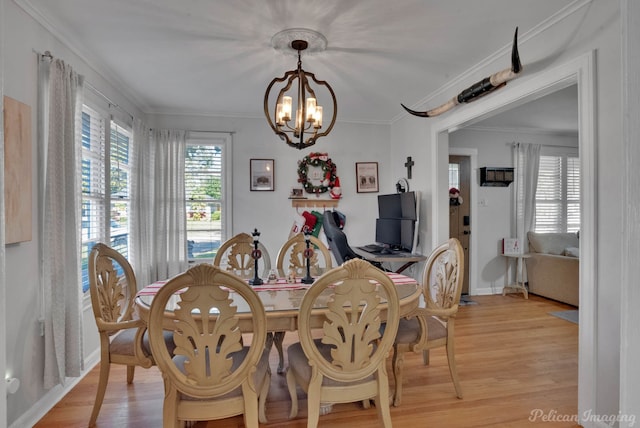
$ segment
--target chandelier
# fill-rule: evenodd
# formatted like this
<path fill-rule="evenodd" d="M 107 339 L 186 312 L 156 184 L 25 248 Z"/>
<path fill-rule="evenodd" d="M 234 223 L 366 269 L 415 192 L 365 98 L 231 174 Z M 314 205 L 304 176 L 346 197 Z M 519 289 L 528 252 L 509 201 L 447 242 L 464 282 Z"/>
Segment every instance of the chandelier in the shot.
<path fill-rule="evenodd" d="M 325 81 L 318 80 L 313 73 L 306 72 L 302 68 L 301 53 L 306 50 L 310 53 L 320 52 L 326 48 L 326 39 L 319 33 L 312 30 L 302 29 L 289 29 L 276 34 L 272 39 L 272 44 L 275 49 L 282 50 L 290 49 L 297 52 L 298 60 L 296 69 L 286 72 L 283 77 L 273 79 L 267 88 L 264 99 L 264 110 L 266 118 L 274 132 L 290 146 L 300 149 L 306 148 L 315 144 L 318 138 L 328 135 L 335 123 L 337 111 L 337 107 L 335 95 L 330 85 Z M 320 90 L 325 93 L 332 103 L 331 120 L 326 120 L 323 116 L 324 110 L 316 93 L 321 94 Z M 274 95 L 279 90 L 277 97 L 271 101 L 272 91 Z M 270 113 L 269 108 L 270 101 L 273 109 Z M 329 126 L 323 127 L 323 123 L 329 122 Z M 314 83 L 315 89 L 310 85 Z"/>

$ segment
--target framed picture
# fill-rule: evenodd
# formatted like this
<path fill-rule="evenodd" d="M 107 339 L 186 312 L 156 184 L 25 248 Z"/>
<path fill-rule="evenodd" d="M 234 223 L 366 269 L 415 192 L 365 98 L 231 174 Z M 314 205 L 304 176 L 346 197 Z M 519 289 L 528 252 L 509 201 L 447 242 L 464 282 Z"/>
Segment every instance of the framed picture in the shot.
<path fill-rule="evenodd" d="M 291 191 L 290 198 L 293 199 L 299 199 L 304 198 L 303 191 L 303 189 L 301 188 L 292 188 Z"/>
<path fill-rule="evenodd" d="M 274 159 L 250 159 L 250 191 L 274 191 Z"/>
<path fill-rule="evenodd" d="M 357 191 L 358 193 L 377 192 L 379 191 L 378 173 L 378 162 L 356 162 L 356 175 Z"/>

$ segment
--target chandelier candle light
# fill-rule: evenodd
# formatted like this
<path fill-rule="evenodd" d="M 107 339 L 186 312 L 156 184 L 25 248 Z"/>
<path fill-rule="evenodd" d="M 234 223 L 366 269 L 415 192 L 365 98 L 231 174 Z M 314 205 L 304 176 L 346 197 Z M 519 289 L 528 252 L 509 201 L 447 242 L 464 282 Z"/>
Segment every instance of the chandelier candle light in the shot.
<path fill-rule="evenodd" d="M 325 81 L 318 80 L 313 73 L 302 70 L 301 52 L 309 49 L 311 53 L 325 50 L 327 42 L 322 34 L 306 29 L 289 29 L 276 34 L 272 39 L 272 44 L 275 49 L 280 50 L 290 49 L 297 52 L 298 59 L 297 69 L 286 72 L 283 77 L 273 79 L 267 88 L 264 99 L 264 111 L 269 124 L 275 133 L 290 146 L 300 149 L 306 148 L 314 144 L 318 138 L 325 136 L 332 130 L 336 119 L 337 107 L 335 95 L 330 85 Z M 318 101 L 316 93 L 323 86 L 330 95 L 332 103 L 331 120 L 329 126 L 323 130 L 323 107 Z M 270 96 L 275 84 L 282 85 L 275 100 L 273 114 L 269 110 Z M 311 86 L 310 81 L 315 83 L 315 89 Z"/>

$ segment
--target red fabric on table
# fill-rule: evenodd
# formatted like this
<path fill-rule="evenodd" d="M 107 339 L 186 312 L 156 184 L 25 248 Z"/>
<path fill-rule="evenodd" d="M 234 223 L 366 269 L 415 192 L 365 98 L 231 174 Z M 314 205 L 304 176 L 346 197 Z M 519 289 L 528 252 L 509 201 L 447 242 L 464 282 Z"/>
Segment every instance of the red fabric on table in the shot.
<path fill-rule="evenodd" d="M 262 285 L 252 286 L 253 289 L 257 291 L 269 291 L 288 290 L 305 289 L 309 288 L 312 284 L 301 284 L 301 278 L 297 277 L 295 283 L 289 283 L 283 278 L 276 279 L 276 283 L 272 284 L 266 283 Z M 168 280 L 163 280 L 161 281 L 157 281 L 145 287 L 136 294 L 140 296 L 145 295 L 155 295 L 162 286 L 168 282 Z M 395 284 L 399 284 L 416 283 L 415 279 L 401 274 L 389 272 L 387 274 Z"/>

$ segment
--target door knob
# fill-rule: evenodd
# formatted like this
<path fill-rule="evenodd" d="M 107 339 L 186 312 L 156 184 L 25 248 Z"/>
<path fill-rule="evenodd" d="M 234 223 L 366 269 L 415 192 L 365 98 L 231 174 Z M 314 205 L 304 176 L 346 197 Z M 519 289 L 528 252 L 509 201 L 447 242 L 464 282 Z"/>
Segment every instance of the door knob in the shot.
<path fill-rule="evenodd" d="M 464 233 L 462 234 L 466 235 L 470 235 L 471 233 L 470 231 L 466 230 L 462 232 Z"/>

